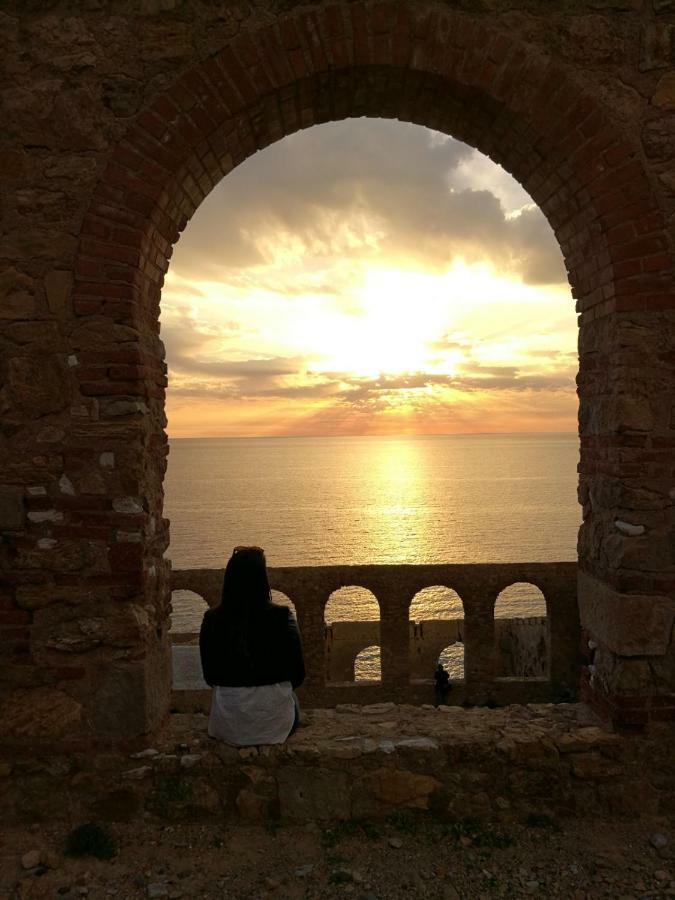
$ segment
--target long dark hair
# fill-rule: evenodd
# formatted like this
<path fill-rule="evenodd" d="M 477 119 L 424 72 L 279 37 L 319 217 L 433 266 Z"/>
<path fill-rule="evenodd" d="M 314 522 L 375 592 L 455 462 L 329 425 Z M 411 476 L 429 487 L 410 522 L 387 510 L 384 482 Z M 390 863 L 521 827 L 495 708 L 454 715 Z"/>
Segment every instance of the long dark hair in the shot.
<path fill-rule="evenodd" d="M 260 547 L 247 546 L 235 548 L 225 570 L 221 600 L 218 610 L 226 614 L 234 632 L 238 633 L 243 639 L 243 643 L 247 644 L 250 631 L 260 617 L 265 614 L 272 602 L 264 552 Z"/>

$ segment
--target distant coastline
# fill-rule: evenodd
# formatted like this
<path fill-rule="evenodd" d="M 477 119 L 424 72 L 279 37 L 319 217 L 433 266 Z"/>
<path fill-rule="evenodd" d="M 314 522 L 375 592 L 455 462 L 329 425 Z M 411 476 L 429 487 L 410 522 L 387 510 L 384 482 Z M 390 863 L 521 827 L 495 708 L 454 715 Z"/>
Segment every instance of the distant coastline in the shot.
<path fill-rule="evenodd" d="M 273 435 L 227 435 L 223 436 L 211 435 L 169 436 L 169 441 L 234 440 L 270 440 L 285 439 L 360 438 L 393 439 L 418 438 L 422 439 L 491 436 L 511 437 L 544 435 L 573 435 L 578 438 L 578 432 L 566 430 L 549 430 L 551 431 L 507 432 L 494 431 L 438 433 L 392 434 L 333 434 L 329 435 L 299 434 L 287 435 L 283 434 Z"/>

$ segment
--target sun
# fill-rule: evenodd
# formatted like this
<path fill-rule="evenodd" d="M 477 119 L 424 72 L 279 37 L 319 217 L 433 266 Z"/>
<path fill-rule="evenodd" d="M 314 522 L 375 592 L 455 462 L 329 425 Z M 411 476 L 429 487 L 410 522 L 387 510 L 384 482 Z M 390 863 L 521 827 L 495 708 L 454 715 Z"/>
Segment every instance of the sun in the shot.
<path fill-rule="evenodd" d="M 444 283 L 436 275 L 391 268 L 368 268 L 354 298 L 355 315 L 337 315 L 324 320 L 314 333 L 306 335 L 307 343 L 315 350 L 317 358 L 311 369 L 317 372 L 336 371 L 366 377 L 388 374 L 393 375 L 421 371 L 429 365 L 430 346 L 443 328 L 449 300 Z"/>

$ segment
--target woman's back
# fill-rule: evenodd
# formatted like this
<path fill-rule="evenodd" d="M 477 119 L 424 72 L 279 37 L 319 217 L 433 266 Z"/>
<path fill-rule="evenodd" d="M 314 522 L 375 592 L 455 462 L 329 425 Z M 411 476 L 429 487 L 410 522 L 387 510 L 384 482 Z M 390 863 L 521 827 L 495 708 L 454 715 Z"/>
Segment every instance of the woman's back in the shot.
<path fill-rule="evenodd" d="M 290 681 L 293 687 L 299 686 L 304 679 L 305 672 L 299 633 L 295 619 L 288 608 L 269 603 L 253 617 L 247 617 L 244 621 L 229 614 L 227 608 L 222 605 L 205 613 L 200 634 L 200 650 L 204 675 L 207 684 L 233 687 L 262 685 Z"/>
<path fill-rule="evenodd" d="M 240 547 L 235 549 L 226 567 L 221 604 L 204 615 L 200 635 L 200 651 L 204 678 L 213 688 L 208 735 L 237 746 L 282 743 L 297 725 L 299 718 L 298 704 L 293 689 L 302 683 L 305 674 L 303 656 L 297 624 L 288 608 L 273 605 L 263 550 L 257 547 Z"/>

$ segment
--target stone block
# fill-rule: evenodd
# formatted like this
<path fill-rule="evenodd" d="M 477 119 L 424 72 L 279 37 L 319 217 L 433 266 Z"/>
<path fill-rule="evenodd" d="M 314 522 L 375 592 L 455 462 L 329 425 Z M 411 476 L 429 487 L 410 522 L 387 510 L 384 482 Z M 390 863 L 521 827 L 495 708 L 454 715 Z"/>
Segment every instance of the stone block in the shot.
<path fill-rule="evenodd" d="M 388 767 L 381 767 L 366 775 L 360 784 L 362 789 L 373 796 L 379 803 L 392 807 L 403 807 L 421 809 L 428 809 L 432 794 L 443 787 L 442 783 L 432 776 Z"/>
<path fill-rule="evenodd" d="M 17 690 L 0 704 L 0 735 L 12 738 L 33 738 L 37 739 L 63 737 L 79 731 L 83 712 L 81 704 L 63 692 L 50 688 L 34 688 L 36 689 Z"/>
<path fill-rule="evenodd" d="M 169 705 L 171 682 L 171 661 L 169 644 L 163 645 L 138 662 L 111 662 L 102 673 L 102 679 L 91 691 L 89 712 L 93 729 L 101 735 L 128 738 L 149 732 L 165 715 Z"/>
<path fill-rule="evenodd" d="M 611 406 L 611 412 L 612 420 L 620 431 L 650 431 L 654 427 L 655 419 L 649 399 L 642 397 L 619 395 Z"/>
<path fill-rule="evenodd" d="M 282 819 L 292 821 L 347 819 L 351 814 L 350 791 L 350 780 L 347 772 L 319 768 L 298 766 L 284 768 L 279 771 L 278 776 L 280 814 Z"/>
<path fill-rule="evenodd" d="M 118 324 L 102 318 L 97 321 L 89 321 L 77 327 L 73 332 L 71 338 L 71 344 L 74 350 L 100 350 L 102 345 L 119 343 L 136 342 L 141 338 L 137 330 L 124 325 Z"/>
<path fill-rule="evenodd" d="M 271 799 L 266 796 L 262 796 L 249 788 L 243 788 L 236 796 L 235 803 L 242 819 L 249 822 L 259 822 L 266 821 L 270 815 Z"/>
<path fill-rule="evenodd" d="M 11 320 L 29 319 L 35 314 L 34 285 L 33 279 L 12 268 L 3 272 L 0 276 L 0 319 Z"/>
<path fill-rule="evenodd" d="M 586 753 L 574 754 L 571 757 L 572 772 L 578 778 L 586 780 L 607 779 L 619 776 L 623 773 L 623 767 L 617 763 L 609 760 L 598 752 L 591 751 Z"/>
<path fill-rule="evenodd" d="M 497 744 L 497 748 L 506 755 L 511 763 L 534 770 L 541 770 L 558 768 L 559 756 L 556 748 L 548 738 L 536 735 L 510 735 Z"/>
<path fill-rule="evenodd" d="M 131 399 L 120 399 L 118 400 L 113 400 L 104 404 L 101 410 L 102 415 L 108 417 L 128 416 L 130 415 L 147 414 L 149 410 L 146 404 L 142 401 Z"/>
<path fill-rule="evenodd" d="M 21 488 L 9 486 L 0 486 L 0 530 L 8 530 L 19 529 L 23 527 L 25 519 L 25 514 L 23 496 L 23 492 Z"/>
<path fill-rule="evenodd" d="M 658 83 L 655 91 L 652 97 L 652 103 L 659 108 L 669 111 L 675 109 L 675 73 L 669 72 L 662 76 Z"/>
<path fill-rule="evenodd" d="M 578 572 L 578 598 L 581 623 L 592 635 L 614 653 L 625 656 L 662 656 L 667 650 L 675 617 L 675 600 L 663 595 L 648 596 L 635 594 L 622 594 L 584 572 Z"/>
<path fill-rule="evenodd" d="M 62 270 L 53 270 L 47 274 L 44 280 L 48 305 L 51 313 L 61 319 L 66 318 L 68 313 L 68 303 L 72 286 L 72 276 L 71 272 Z"/>
<path fill-rule="evenodd" d="M 102 98 L 104 103 L 116 117 L 127 117 L 133 115 L 138 111 L 142 98 L 142 82 L 122 75 L 108 77 L 102 84 Z"/>
<path fill-rule="evenodd" d="M 639 67 L 640 71 L 650 71 L 654 69 L 669 67 L 671 63 L 675 33 L 675 26 L 669 23 L 660 22 L 646 24 L 643 28 L 641 36 Z"/>
<path fill-rule="evenodd" d="M 619 736 L 595 726 L 590 726 L 563 734 L 556 738 L 556 745 L 561 753 L 570 753 L 583 752 L 593 749 L 615 748 L 620 740 Z"/>
<path fill-rule="evenodd" d="M 7 362 L 7 385 L 14 407 L 28 419 L 36 418 L 49 413 L 60 411 L 70 403 L 70 384 L 62 366 L 57 359 L 42 358 L 14 357 Z"/>

